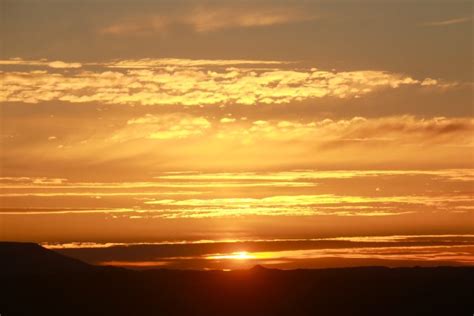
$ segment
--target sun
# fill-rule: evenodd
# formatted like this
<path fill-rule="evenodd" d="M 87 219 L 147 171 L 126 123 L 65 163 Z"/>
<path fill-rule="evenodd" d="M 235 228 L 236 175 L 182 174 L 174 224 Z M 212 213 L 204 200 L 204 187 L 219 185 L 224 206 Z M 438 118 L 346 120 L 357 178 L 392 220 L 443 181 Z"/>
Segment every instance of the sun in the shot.
<path fill-rule="evenodd" d="M 237 252 L 233 253 L 234 259 L 238 259 L 242 260 L 254 258 L 255 257 L 249 254 L 249 253 L 245 251 L 240 251 L 242 252 Z"/>
<path fill-rule="evenodd" d="M 240 252 L 235 252 L 227 254 L 219 254 L 213 255 L 206 257 L 209 259 L 220 259 L 239 260 L 244 260 L 253 259 L 256 257 L 246 251 L 238 251 Z"/>

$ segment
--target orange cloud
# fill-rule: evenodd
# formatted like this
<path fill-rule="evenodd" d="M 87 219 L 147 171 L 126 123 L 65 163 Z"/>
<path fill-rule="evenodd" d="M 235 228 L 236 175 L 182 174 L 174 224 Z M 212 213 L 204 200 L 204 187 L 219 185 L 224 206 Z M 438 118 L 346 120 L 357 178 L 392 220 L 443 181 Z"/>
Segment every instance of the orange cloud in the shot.
<path fill-rule="evenodd" d="M 190 137 L 203 140 L 238 143 L 242 145 L 248 145 L 257 144 L 263 141 L 281 142 L 296 141 L 301 144 L 327 146 L 334 144 L 340 146 L 344 143 L 353 145 L 374 142 L 392 144 L 441 144 L 448 145 L 455 141 L 457 146 L 465 146 L 470 147 L 474 145 L 471 136 L 474 131 L 474 119 L 466 118 L 452 118 L 438 117 L 426 119 L 409 116 L 386 117 L 369 119 L 362 117 L 357 117 L 337 120 L 325 119 L 314 121 L 262 120 L 250 121 L 238 121 L 232 118 L 226 117 L 213 121 L 209 118 L 179 113 L 161 115 L 147 115 L 130 119 L 125 126 L 113 132 L 112 140 L 119 141 L 142 140 L 146 139 L 165 140 L 182 139 Z"/>
<path fill-rule="evenodd" d="M 172 139 L 180 139 L 203 134 L 205 130 L 210 128 L 211 124 L 206 118 L 200 117 L 195 117 L 183 114 L 177 115 L 167 115 L 157 116 L 149 114 L 142 117 L 131 119 L 127 121 L 127 126 L 114 135 L 113 135 L 112 139 L 116 141 L 125 141 L 144 138 L 161 140 Z"/>
<path fill-rule="evenodd" d="M 110 104 L 137 105 L 183 105 L 188 106 L 220 104 L 241 104 L 245 105 L 264 104 L 281 104 L 325 97 L 342 98 L 357 98 L 381 89 L 393 89 L 403 86 L 412 86 L 446 88 L 457 84 L 440 82 L 430 78 L 420 80 L 401 74 L 369 70 L 342 72 L 320 70 L 316 68 L 289 70 L 283 68 L 284 62 L 269 61 L 215 60 L 146 59 L 133 61 L 127 60 L 108 63 L 84 65 L 80 70 L 60 72 L 60 67 L 67 67 L 61 62 L 50 62 L 45 61 L 40 65 L 59 68 L 52 72 L 42 70 L 1 72 L 2 86 L 0 92 L 0 101 L 35 103 L 46 101 L 62 101 L 74 103 L 95 102 Z M 247 65 L 260 66 L 246 69 Z M 275 68 L 258 68 L 271 65 Z M 231 65 L 240 67 L 225 67 Z"/>
<path fill-rule="evenodd" d="M 101 64 L 111 68 L 123 68 L 128 69 L 139 68 L 155 68 L 190 67 L 219 66 L 272 66 L 277 66 L 291 63 L 291 62 L 268 60 L 252 60 L 230 59 L 208 59 L 162 58 L 157 59 L 149 58 L 142 59 L 132 59 L 118 60 Z"/>
<path fill-rule="evenodd" d="M 169 12 L 165 15 L 159 14 L 140 16 L 133 18 L 127 18 L 101 28 L 99 32 L 103 34 L 120 35 L 166 33 L 176 27 L 183 26 L 187 27 L 198 33 L 211 32 L 230 28 L 253 27 L 259 27 L 292 23 L 313 20 L 317 17 L 301 9 L 284 7 L 218 7 L 215 6 L 211 7 L 198 7 L 175 13 Z"/>
<path fill-rule="evenodd" d="M 408 115 L 400 117 L 388 117 L 369 119 L 362 117 L 355 117 L 351 119 L 334 120 L 330 119 L 309 122 L 287 121 L 255 121 L 248 125 L 226 129 L 218 134 L 220 138 L 234 138 L 239 139 L 243 142 L 252 142 L 262 139 L 271 139 L 283 141 L 288 140 L 309 140 L 313 143 L 348 142 L 362 142 L 371 141 L 411 143 L 436 142 L 448 142 L 455 137 L 457 145 L 473 146 L 473 142 L 470 138 L 471 133 L 474 132 L 474 120 L 469 118 L 451 118 L 439 117 L 427 119 L 421 119 Z"/>
<path fill-rule="evenodd" d="M 13 66 L 46 66 L 52 68 L 64 69 L 69 68 L 81 68 L 83 64 L 76 62 L 53 61 L 49 61 L 45 59 L 35 60 L 24 60 L 20 58 L 13 58 L 8 60 L 0 60 L 0 65 Z"/>
<path fill-rule="evenodd" d="M 198 218 L 262 216 L 389 216 L 413 213 L 424 211 L 431 211 L 456 212 L 458 206 L 470 207 L 472 203 L 470 195 L 460 193 L 456 194 L 436 195 L 431 194 L 421 195 L 373 196 L 340 195 L 332 194 L 304 195 L 276 195 L 257 198 L 253 197 L 204 198 L 158 199 L 146 199 L 140 207 L 128 208 L 101 208 L 37 209 L 31 208 L 23 210 L 11 210 L 5 209 L 1 211 L 0 215 L 27 215 L 68 214 L 112 214 L 123 217 L 132 218 Z M 48 194 L 42 195 L 37 193 L 38 197 L 47 198 Z M 132 192 L 129 196 L 136 196 Z M 94 193 L 88 191 L 89 195 Z"/>
<path fill-rule="evenodd" d="M 193 172 L 171 172 L 155 177 L 157 179 L 167 179 L 193 181 L 199 180 L 214 181 L 234 181 L 238 180 L 257 181 L 295 181 L 333 179 L 348 179 L 366 177 L 395 176 L 403 176 L 426 175 L 434 177 L 456 181 L 474 181 L 474 171 L 471 169 L 447 169 L 443 170 L 332 170 L 328 171 L 324 170 L 305 170 L 291 171 L 269 172 L 237 172 L 215 173 Z"/>
<path fill-rule="evenodd" d="M 165 208 L 178 207 L 175 211 L 170 210 L 161 216 L 173 218 L 186 217 L 193 217 L 197 218 L 208 217 L 262 215 L 267 216 L 304 216 L 325 215 L 348 216 L 383 216 L 404 214 L 419 211 L 416 207 L 428 206 L 434 209 L 444 209 L 448 210 L 457 203 L 469 204 L 471 200 L 469 195 L 425 196 L 415 196 L 411 195 L 401 196 L 382 196 L 378 197 L 358 196 L 345 196 L 330 194 L 322 195 L 302 195 L 272 196 L 260 198 L 232 198 L 198 199 L 177 200 L 171 199 L 146 201 L 145 204 L 152 205 L 158 205 Z"/>

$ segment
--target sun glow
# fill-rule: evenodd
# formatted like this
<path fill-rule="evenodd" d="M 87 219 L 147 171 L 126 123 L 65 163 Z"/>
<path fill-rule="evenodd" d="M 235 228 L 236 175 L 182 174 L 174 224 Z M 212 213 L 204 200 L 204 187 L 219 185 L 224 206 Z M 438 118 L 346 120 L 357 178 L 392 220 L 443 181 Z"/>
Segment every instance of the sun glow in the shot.
<path fill-rule="evenodd" d="M 220 254 L 207 256 L 206 259 L 217 260 L 225 259 L 242 260 L 254 259 L 257 258 L 253 255 L 245 251 L 241 251 L 239 252 L 235 252 L 228 254 Z"/>

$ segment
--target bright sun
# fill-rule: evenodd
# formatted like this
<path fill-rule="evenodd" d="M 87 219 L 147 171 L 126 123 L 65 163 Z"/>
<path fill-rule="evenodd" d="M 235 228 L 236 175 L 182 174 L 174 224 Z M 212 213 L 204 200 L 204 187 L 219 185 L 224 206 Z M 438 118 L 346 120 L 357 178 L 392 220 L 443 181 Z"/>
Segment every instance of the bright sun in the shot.
<path fill-rule="evenodd" d="M 250 255 L 245 251 L 243 251 L 239 252 L 233 253 L 234 258 L 237 259 L 250 259 L 254 257 Z"/>
<path fill-rule="evenodd" d="M 223 254 L 213 255 L 206 257 L 209 259 L 226 259 L 243 260 L 252 259 L 256 257 L 252 255 L 245 251 L 238 251 L 240 252 L 235 252 L 228 254 Z"/>

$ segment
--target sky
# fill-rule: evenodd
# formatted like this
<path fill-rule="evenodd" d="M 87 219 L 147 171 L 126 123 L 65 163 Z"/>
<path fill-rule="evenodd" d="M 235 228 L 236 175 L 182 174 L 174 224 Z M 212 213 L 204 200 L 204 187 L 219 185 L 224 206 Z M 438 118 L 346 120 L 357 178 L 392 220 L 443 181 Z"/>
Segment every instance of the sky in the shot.
<path fill-rule="evenodd" d="M 182 268 L 233 268 L 261 262 L 284 268 L 373 264 L 375 259 L 398 264 L 443 262 L 473 264 L 474 192 L 473 40 L 472 1 L 403 0 L 225 1 L 0 0 L 1 12 L 0 83 L 0 240 L 34 241 L 94 263 L 130 266 L 170 266 Z M 173 245 L 177 253 L 165 257 L 164 245 Z M 137 250 L 134 258 L 123 254 L 128 248 Z M 340 248 L 340 237 L 350 243 Z"/>

